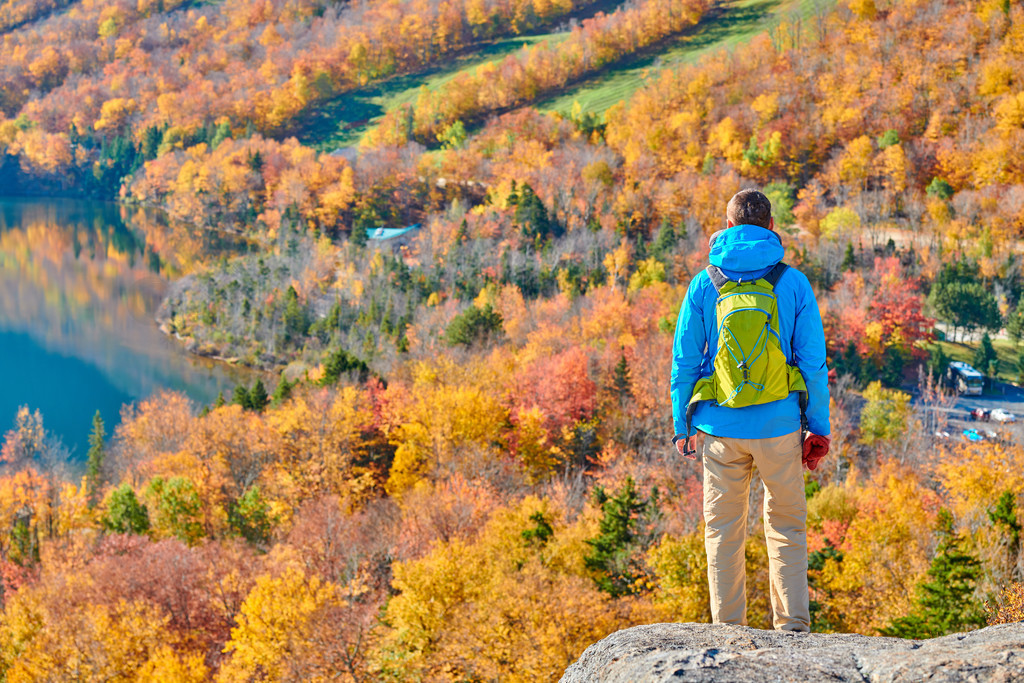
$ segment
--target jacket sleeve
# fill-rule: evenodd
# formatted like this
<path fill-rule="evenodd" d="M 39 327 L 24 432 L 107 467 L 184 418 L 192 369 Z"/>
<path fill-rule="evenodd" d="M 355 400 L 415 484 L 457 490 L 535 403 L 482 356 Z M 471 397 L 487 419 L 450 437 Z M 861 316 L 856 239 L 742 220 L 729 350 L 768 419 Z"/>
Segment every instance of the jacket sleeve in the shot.
<path fill-rule="evenodd" d="M 798 290 L 792 346 L 793 361 L 803 375 L 808 391 L 808 406 L 806 412 L 809 432 L 823 436 L 830 436 L 829 394 L 826 361 L 826 350 L 823 326 L 817 302 L 809 282 L 804 276 Z"/>
<path fill-rule="evenodd" d="M 675 436 L 681 436 L 686 432 L 685 413 L 701 368 L 706 342 L 703 306 L 703 288 L 700 284 L 704 278 L 702 274 L 694 278 L 689 286 L 678 317 L 673 346 L 673 358 L 671 376 L 671 395 Z"/>

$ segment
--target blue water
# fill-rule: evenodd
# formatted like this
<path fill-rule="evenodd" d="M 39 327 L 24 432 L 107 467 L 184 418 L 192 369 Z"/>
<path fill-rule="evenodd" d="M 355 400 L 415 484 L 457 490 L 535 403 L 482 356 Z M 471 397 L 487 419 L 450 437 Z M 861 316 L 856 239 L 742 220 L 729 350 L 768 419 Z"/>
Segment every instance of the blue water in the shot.
<path fill-rule="evenodd" d="M 0 415 L 5 418 L 4 430 L 9 429 L 20 405 L 27 405 L 32 410 L 40 409 L 47 430 L 60 436 L 68 448 L 75 448 L 71 455 L 81 457 L 81 450 L 91 430 L 92 416 L 98 409 L 106 425 L 115 425 L 123 404 L 131 402 L 136 397 L 112 384 L 101 370 L 91 363 L 74 357 L 48 351 L 25 333 L 11 332 L 0 332 L 0 377 L 4 377 L 4 387 L 0 394 Z"/>
<path fill-rule="evenodd" d="M 178 273 L 184 268 L 174 256 L 201 250 L 202 245 L 174 241 L 174 232 L 157 223 L 136 220 L 114 204 L 73 200 L 0 198 L 0 436 L 12 427 L 20 405 L 41 413 L 46 432 L 61 439 L 72 454 L 72 462 L 83 462 L 94 413 L 99 410 L 105 422 L 108 437 L 114 432 L 123 406 L 165 389 L 183 392 L 199 406 L 212 403 L 220 390 L 229 395 L 235 384 L 247 379 L 242 371 L 188 355 L 182 346 L 160 332 L 153 317 L 170 281 L 164 271 Z"/>

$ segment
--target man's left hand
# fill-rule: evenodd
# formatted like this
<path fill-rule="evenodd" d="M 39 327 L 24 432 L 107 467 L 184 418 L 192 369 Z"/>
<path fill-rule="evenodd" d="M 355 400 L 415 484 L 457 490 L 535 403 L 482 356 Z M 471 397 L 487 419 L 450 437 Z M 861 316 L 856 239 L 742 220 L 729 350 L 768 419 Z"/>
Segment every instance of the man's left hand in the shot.
<path fill-rule="evenodd" d="M 689 459 L 693 460 L 697 460 L 697 436 L 696 434 L 687 438 L 683 438 L 679 439 L 675 442 L 675 446 L 679 454 Z M 689 449 L 684 448 L 689 444 Z"/>

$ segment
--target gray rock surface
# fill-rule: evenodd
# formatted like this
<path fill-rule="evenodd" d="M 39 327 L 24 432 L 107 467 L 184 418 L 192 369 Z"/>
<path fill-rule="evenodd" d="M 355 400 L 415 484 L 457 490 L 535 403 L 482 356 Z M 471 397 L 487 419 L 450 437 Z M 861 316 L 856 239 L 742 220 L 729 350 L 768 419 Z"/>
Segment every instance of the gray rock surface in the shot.
<path fill-rule="evenodd" d="M 870 683 L 962 682 L 1024 682 L 1024 623 L 997 625 L 971 632 L 922 641 L 848 634 L 802 634 L 759 630 L 746 627 L 687 623 L 644 625 L 620 631 L 592 645 L 565 672 L 560 683 L 651 683 L 693 681 L 750 683 L 820 681 Z"/>

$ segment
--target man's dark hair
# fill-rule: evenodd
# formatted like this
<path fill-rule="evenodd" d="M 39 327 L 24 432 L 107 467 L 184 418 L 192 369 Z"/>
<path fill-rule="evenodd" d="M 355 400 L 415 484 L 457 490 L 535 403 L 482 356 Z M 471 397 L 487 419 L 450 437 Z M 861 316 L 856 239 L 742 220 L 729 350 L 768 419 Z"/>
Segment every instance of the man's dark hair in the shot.
<path fill-rule="evenodd" d="M 771 214 L 771 202 L 762 192 L 752 189 L 745 189 L 735 194 L 730 200 L 727 207 L 727 218 L 735 225 L 755 225 L 768 229 L 770 224 Z"/>

